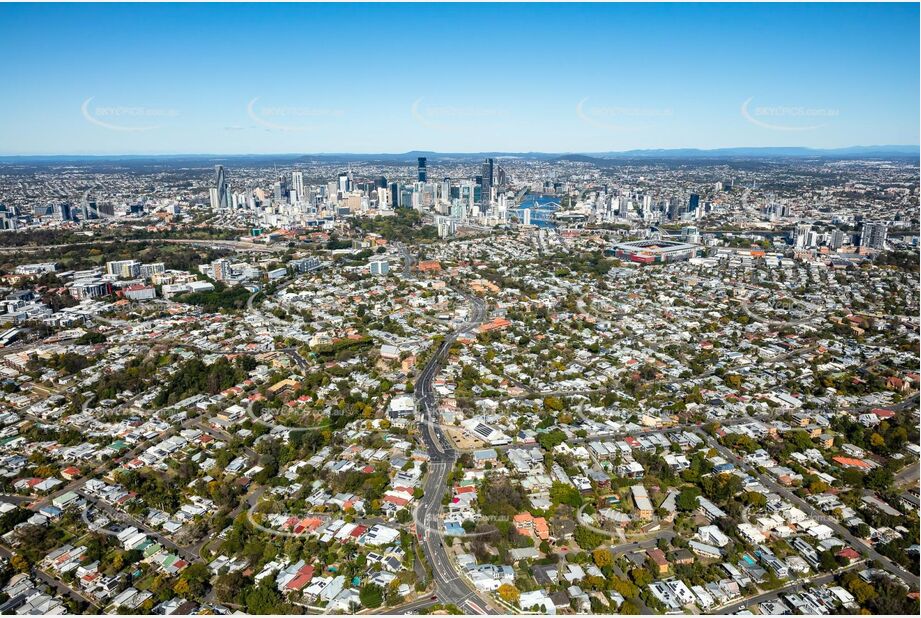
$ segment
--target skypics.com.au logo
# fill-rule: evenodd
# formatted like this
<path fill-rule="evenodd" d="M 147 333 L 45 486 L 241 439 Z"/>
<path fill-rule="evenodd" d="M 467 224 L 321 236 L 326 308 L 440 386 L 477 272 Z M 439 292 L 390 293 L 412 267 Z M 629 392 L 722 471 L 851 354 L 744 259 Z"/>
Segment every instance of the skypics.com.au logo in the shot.
<path fill-rule="evenodd" d="M 154 130 L 166 126 L 170 120 L 179 116 L 178 110 L 167 108 L 144 106 L 92 106 L 95 97 L 89 97 L 81 104 L 81 114 L 89 123 L 112 131 L 129 132 L 138 132 Z"/>

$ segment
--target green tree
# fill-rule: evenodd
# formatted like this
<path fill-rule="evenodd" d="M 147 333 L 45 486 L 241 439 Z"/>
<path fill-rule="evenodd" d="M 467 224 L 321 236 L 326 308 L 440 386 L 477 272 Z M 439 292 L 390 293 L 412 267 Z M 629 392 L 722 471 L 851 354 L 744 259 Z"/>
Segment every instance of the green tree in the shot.
<path fill-rule="evenodd" d="M 553 482 L 550 492 L 551 501 L 555 504 L 564 504 L 578 509 L 583 503 L 582 495 L 575 487 L 559 482 Z"/>
<path fill-rule="evenodd" d="M 592 553 L 592 558 L 598 568 L 610 567 L 613 563 L 613 555 L 609 550 L 602 548 L 597 548 Z"/>
<path fill-rule="evenodd" d="M 544 408 L 550 410 L 559 412 L 563 410 L 564 406 L 562 401 L 559 397 L 553 396 L 545 397 L 543 401 Z"/>
<path fill-rule="evenodd" d="M 359 589 L 359 599 L 364 607 L 373 609 L 381 606 L 383 602 L 384 592 L 380 586 L 373 584 L 366 584 Z"/>
<path fill-rule="evenodd" d="M 247 613 L 259 615 L 287 613 L 281 610 L 284 610 L 281 597 L 271 584 L 271 578 L 266 578 L 256 587 L 252 588 L 247 592 L 245 597 Z"/>
<path fill-rule="evenodd" d="M 676 505 L 679 510 L 689 512 L 696 510 L 699 506 L 698 498 L 701 492 L 697 487 L 690 487 L 682 490 L 676 498 Z"/>

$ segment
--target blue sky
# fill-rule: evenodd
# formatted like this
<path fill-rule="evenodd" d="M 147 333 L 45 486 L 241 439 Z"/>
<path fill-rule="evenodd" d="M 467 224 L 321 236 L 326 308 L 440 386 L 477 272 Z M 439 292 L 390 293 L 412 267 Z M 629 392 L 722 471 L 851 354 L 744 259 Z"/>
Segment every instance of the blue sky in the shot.
<path fill-rule="evenodd" d="M 20 5 L 0 4 L 0 77 L 0 154 L 67 154 L 401 152 L 409 150 L 594 152 L 643 148 L 766 146 L 842 147 L 856 145 L 919 143 L 919 9 L 917 4 L 848 4 L 844 5 L 570 4 L 453 5 L 385 4 Z"/>

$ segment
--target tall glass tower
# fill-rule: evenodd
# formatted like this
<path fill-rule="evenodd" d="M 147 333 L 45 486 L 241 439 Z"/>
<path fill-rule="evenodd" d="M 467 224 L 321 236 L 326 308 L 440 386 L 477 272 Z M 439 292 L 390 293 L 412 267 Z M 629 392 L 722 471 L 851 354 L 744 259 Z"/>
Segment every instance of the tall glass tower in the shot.
<path fill-rule="evenodd" d="M 427 182 L 427 162 L 426 157 L 418 157 L 418 182 Z"/>
<path fill-rule="evenodd" d="M 491 203 L 491 195 L 495 180 L 494 165 L 494 159 L 490 158 L 487 158 L 482 167 L 482 190 L 481 194 L 483 203 Z"/>
<path fill-rule="evenodd" d="M 217 195 L 217 207 L 220 209 L 230 209 L 230 191 L 228 186 L 224 169 L 222 165 L 215 165 L 215 183 Z"/>

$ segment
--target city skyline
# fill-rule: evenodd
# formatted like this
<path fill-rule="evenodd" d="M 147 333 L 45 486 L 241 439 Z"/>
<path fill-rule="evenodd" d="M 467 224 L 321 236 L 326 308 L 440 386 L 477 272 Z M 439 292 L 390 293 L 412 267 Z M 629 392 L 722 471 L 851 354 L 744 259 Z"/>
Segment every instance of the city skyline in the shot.
<path fill-rule="evenodd" d="M 113 155 L 455 152 L 530 152 L 599 153 L 649 149 L 759 147 L 839 148 L 885 144 L 918 144 L 918 5 L 507 5 L 233 5 L 233 11 L 213 5 L 115 5 L 72 6 L 6 5 L 0 8 L 1 49 L 19 60 L 0 69 L 7 83 L 19 85 L 0 102 L 0 155 Z"/>
<path fill-rule="evenodd" d="M 545 3 L 411 3 L 0 3 L 0 209 L 0 615 L 285 616 L 919 615 L 921 559 L 921 125 L 920 3 Z"/>

